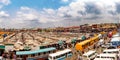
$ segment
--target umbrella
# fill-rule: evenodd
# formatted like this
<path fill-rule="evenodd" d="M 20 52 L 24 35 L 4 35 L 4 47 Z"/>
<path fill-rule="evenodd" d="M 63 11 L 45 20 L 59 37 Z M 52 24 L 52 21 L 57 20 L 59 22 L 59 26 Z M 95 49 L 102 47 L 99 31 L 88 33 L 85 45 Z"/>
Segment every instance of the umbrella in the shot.
<path fill-rule="evenodd" d="M 76 38 L 75 38 L 71 40 L 71 43 L 76 43 Z"/>
<path fill-rule="evenodd" d="M 84 36 L 81 36 L 81 39 L 84 40 L 86 39 L 86 36 L 82 35 Z"/>
<path fill-rule="evenodd" d="M 63 43 L 63 41 L 61 40 L 57 42 L 59 43 L 57 44 L 62 45 Z"/>

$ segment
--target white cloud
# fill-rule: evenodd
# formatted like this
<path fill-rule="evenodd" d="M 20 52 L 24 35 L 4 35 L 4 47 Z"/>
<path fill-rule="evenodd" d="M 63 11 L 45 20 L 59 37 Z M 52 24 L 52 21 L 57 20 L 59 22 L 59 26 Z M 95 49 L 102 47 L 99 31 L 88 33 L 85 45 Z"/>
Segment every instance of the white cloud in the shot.
<path fill-rule="evenodd" d="M 42 10 L 37 10 L 32 8 L 26 7 L 21 7 L 20 10 L 18 10 L 14 16 L 15 17 L 13 17 L 9 19 L 7 18 L 8 17 L 10 17 L 12 16 L 8 14 L 4 11 L 2 11 L 0 12 L 0 16 L 1 22 L 5 19 L 1 18 L 1 17 L 6 17 L 7 20 L 8 21 L 8 25 L 14 27 L 20 28 L 25 27 L 43 27 L 64 26 L 78 25 L 86 23 L 95 23 L 112 22 L 116 22 L 115 20 L 119 19 L 120 13 L 117 12 L 117 10 L 119 10 L 116 3 L 119 3 L 120 0 L 106 0 L 108 1 L 101 0 L 97 1 L 99 0 L 77 0 L 72 2 L 69 5 L 65 6 L 61 6 L 61 7 L 57 9 L 53 9 L 49 8 L 50 9 L 45 8 Z M 64 0 L 64 2 L 71 1 L 69 0 Z"/>
<path fill-rule="evenodd" d="M 52 9 L 43 9 L 43 11 L 38 11 L 34 9 L 27 7 L 21 7 L 20 10 L 18 10 L 14 16 L 8 20 L 6 20 L 10 22 L 7 24 L 11 27 L 17 28 L 21 28 L 25 27 L 29 28 L 29 27 L 33 28 L 31 27 L 35 27 L 39 26 L 37 27 L 43 26 L 45 26 L 41 24 L 45 24 L 54 22 L 61 21 L 56 19 L 61 19 L 59 17 L 55 15 L 57 13 Z M 1 14 L 4 12 L 0 13 Z"/>
<path fill-rule="evenodd" d="M 37 18 L 37 16 L 33 15 L 35 14 L 30 13 L 18 12 L 17 15 L 17 17 L 22 19 L 23 20 L 33 20 Z"/>
<path fill-rule="evenodd" d="M 70 0 L 60 0 L 63 2 L 68 2 Z"/>
<path fill-rule="evenodd" d="M 9 17 L 9 13 L 8 15 L 5 11 L 0 11 L 0 17 Z"/>
<path fill-rule="evenodd" d="M 20 10 L 24 10 L 22 11 L 29 10 L 33 10 L 28 7 L 22 6 L 21 8 L 20 6 Z"/>
<path fill-rule="evenodd" d="M 47 14 L 51 14 L 51 15 L 56 13 L 57 12 L 53 9 L 43 9 L 45 13 L 46 11 Z"/>
<path fill-rule="evenodd" d="M 0 9 L 6 5 L 9 5 L 11 3 L 10 0 L 0 0 Z"/>
<path fill-rule="evenodd" d="M 5 26 L 8 22 L 7 21 L 9 18 L 9 14 L 4 11 L 0 11 L 0 27 L 6 28 L 2 26 Z M 4 24 L 2 23 L 5 22 Z"/>
<path fill-rule="evenodd" d="M 20 11 L 17 12 L 17 18 L 19 18 L 19 20 L 23 20 L 23 21 L 27 20 L 31 21 L 29 20 L 36 20 L 40 23 L 44 23 L 57 21 L 56 18 L 58 18 L 54 15 L 56 14 L 55 10 L 51 9 L 42 9 L 44 10 L 40 12 L 34 9 L 27 7 L 21 7 Z"/>
<path fill-rule="evenodd" d="M 10 0 L 0 0 L 0 4 L 1 3 L 5 5 L 7 5 L 11 3 Z"/>

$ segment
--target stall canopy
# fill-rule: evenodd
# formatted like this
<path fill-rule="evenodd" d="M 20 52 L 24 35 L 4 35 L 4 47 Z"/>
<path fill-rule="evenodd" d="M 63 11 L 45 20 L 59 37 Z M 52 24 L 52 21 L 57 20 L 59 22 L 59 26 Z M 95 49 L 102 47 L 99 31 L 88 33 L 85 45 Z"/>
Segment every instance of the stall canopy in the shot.
<path fill-rule="evenodd" d="M 5 49 L 5 46 L 4 45 L 0 45 L 0 49 Z"/>

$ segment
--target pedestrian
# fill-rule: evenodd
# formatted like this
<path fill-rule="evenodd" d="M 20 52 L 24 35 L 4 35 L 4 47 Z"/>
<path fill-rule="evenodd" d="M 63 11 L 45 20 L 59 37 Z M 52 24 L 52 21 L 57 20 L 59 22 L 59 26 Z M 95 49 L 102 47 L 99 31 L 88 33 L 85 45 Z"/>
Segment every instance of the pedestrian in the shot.
<path fill-rule="evenodd" d="M 78 60 L 82 60 L 82 58 L 79 54 L 78 56 Z"/>
<path fill-rule="evenodd" d="M 78 60 L 80 60 L 79 54 L 78 56 Z"/>
<path fill-rule="evenodd" d="M 7 58 L 7 54 L 5 53 L 2 54 L 3 60 L 6 60 Z"/>
<path fill-rule="evenodd" d="M 17 58 L 16 54 L 13 54 L 13 60 L 17 60 Z"/>

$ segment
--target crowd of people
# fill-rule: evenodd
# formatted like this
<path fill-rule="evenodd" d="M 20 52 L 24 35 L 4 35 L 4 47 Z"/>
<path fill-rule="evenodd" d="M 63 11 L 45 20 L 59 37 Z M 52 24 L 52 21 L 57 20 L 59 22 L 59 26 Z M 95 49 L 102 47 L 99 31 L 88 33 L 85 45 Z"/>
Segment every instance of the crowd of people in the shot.
<path fill-rule="evenodd" d="M 11 51 L 9 52 L 4 52 L 2 55 L 2 59 L 5 60 L 11 60 L 9 59 L 13 60 L 16 60 L 17 58 L 16 54 L 14 54 L 16 53 Z"/>

